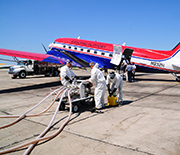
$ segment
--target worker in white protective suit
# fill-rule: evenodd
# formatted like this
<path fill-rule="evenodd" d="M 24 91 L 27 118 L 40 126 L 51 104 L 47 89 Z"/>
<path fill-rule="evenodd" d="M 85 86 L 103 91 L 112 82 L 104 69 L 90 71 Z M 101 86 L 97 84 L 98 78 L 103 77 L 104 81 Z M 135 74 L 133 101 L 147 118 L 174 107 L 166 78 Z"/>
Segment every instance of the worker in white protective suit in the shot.
<path fill-rule="evenodd" d="M 72 84 L 74 78 L 76 78 L 76 77 L 75 73 L 69 68 L 72 66 L 72 61 L 67 61 L 65 67 L 64 65 L 61 69 L 61 72 L 60 77 L 61 75 L 61 81 L 62 85 L 67 85 Z"/>
<path fill-rule="evenodd" d="M 122 106 L 123 102 L 123 94 L 122 90 L 123 80 L 120 74 L 116 73 L 113 71 L 108 74 L 106 82 L 109 94 L 109 96 L 111 96 L 116 92 L 117 96 L 117 100 L 118 104 L 121 104 Z M 117 89 L 119 91 L 116 91 Z"/>
<path fill-rule="evenodd" d="M 88 79 L 86 80 L 92 83 L 95 82 L 95 93 L 94 91 L 95 106 L 94 111 L 97 110 L 102 109 L 100 108 L 104 108 L 104 98 L 106 90 L 106 83 L 105 78 L 102 72 L 98 69 L 98 64 L 96 63 L 95 65 L 93 61 L 92 63 L 91 61 L 90 66 L 92 70 L 91 71 L 91 77 Z"/>

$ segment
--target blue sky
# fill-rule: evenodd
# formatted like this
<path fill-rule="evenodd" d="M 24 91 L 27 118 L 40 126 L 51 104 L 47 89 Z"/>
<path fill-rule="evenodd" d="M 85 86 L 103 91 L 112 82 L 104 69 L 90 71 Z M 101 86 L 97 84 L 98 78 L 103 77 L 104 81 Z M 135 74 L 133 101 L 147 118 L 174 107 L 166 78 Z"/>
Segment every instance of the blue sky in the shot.
<path fill-rule="evenodd" d="M 172 49 L 180 40 L 180 12 L 179 8 L 180 4 L 180 0 L 87 0 L 13 0 L 0 0 L 0 48 L 4 48 L 39 53 L 44 53 L 41 43 L 43 43 L 46 47 L 57 38 L 66 37 L 76 38 L 81 35 L 81 39 L 92 40 L 109 43 L 122 44 L 125 42 L 127 46 L 139 47 L 152 49 L 167 50 Z M 0 58 L 5 58 L 4 56 L 0 56 Z M 1 64 L 4 61 L 0 61 Z M 9 62 L 5 63 L 9 65 Z"/>

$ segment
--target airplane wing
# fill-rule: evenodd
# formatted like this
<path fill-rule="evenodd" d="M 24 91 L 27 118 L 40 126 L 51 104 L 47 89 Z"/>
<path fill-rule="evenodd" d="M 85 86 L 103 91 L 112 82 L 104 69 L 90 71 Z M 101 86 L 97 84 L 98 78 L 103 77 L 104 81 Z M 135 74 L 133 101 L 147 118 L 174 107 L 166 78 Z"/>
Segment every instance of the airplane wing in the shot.
<path fill-rule="evenodd" d="M 51 55 L 45 54 L 35 53 L 20 51 L 15 50 L 3 49 L 0 48 L 0 54 L 3 55 L 17 57 L 29 59 L 33 59 L 34 60 L 47 62 L 61 64 L 66 64 L 66 62 L 64 60 Z"/>

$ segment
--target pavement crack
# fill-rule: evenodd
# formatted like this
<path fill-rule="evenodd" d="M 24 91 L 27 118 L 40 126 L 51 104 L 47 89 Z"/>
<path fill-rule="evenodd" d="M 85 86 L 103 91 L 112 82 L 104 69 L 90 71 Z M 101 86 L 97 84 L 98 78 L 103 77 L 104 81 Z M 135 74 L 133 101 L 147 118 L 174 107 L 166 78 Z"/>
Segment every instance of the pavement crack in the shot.
<path fill-rule="evenodd" d="M 0 111 L 1 112 L 7 115 L 13 115 L 5 111 L 1 110 Z"/>
<path fill-rule="evenodd" d="M 174 86 L 170 86 L 155 92 L 142 97 L 135 100 L 133 102 L 139 101 L 146 98 L 154 95 L 158 93 L 163 92 L 163 91 L 171 88 L 176 87 L 176 85 L 172 85 Z"/>
<path fill-rule="evenodd" d="M 71 131 L 64 130 L 64 132 L 77 136 L 83 138 L 95 141 L 101 143 L 105 143 L 103 144 L 110 145 L 116 147 L 122 148 L 127 150 L 131 150 L 131 151 L 143 153 L 149 155 L 155 155 L 153 153 L 145 152 L 147 151 L 142 151 L 138 148 L 137 150 L 137 148 L 133 148 L 124 146 L 117 144 L 112 143 L 102 140 L 86 136 L 76 133 L 75 133 Z"/>
<path fill-rule="evenodd" d="M 36 134 L 32 136 L 18 141 L 16 141 L 11 144 L 9 144 L 5 146 L 0 147 L 0 151 L 1 150 L 12 147 L 15 145 L 19 144 L 20 143 L 28 140 L 34 138 L 38 136 L 40 134 Z"/>

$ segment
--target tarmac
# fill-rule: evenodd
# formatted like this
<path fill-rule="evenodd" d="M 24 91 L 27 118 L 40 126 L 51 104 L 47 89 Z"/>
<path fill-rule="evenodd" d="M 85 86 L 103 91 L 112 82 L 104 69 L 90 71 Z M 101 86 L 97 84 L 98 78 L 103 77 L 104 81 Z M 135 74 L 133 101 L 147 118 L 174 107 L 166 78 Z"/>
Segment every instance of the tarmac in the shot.
<path fill-rule="evenodd" d="M 90 113 L 91 104 L 83 105 L 78 113 L 73 113 L 70 121 L 65 127 L 59 135 L 48 141 L 39 142 L 34 148 L 31 153 L 33 155 L 91 155 L 180 155 L 180 83 L 176 82 L 174 77 L 170 74 L 162 74 L 136 73 L 136 81 L 131 83 L 123 81 L 123 94 L 124 104 L 121 106 L 116 106 L 112 107 L 106 106 L 102 111 L 103 113 Z M 0 69 L 0 115 L 21 115 L 38 103 L 50 92 L 50 88 L 60 87 L 59 77 L 44 77 L 43 75 L 29 76 L 24 79 L 11 79 L 7 69 Z M 45 113 L 36 117 L 26 117 L 14 125 L 0 130 L 0 151 L 16 146 L 37 138 L 38 135 L 44 130 L 51 120 L 52 117 L 57 106 L 57 102 Z M 67 106 L 64 111 L 59 111 L 54 123 L 50 131 L 45 136 L 53 134 L 63 123 L 69 114 Z M 31 112 L 33 114 L 43 110 L 52 102 L 53 98 L 52 97 Z M 76 75 L 86 78 L 90 77 L 90 71 L 79 70 L 75 70 Z M 15 118 L 0 118 L 0 126 L 1 126 L 15 120 Z M 27 147 L 23 148 L 7 154 L 16 155 L 22 154 L 26 151 Z M 107 92 L 104 100 L 107 102 Z"/>

